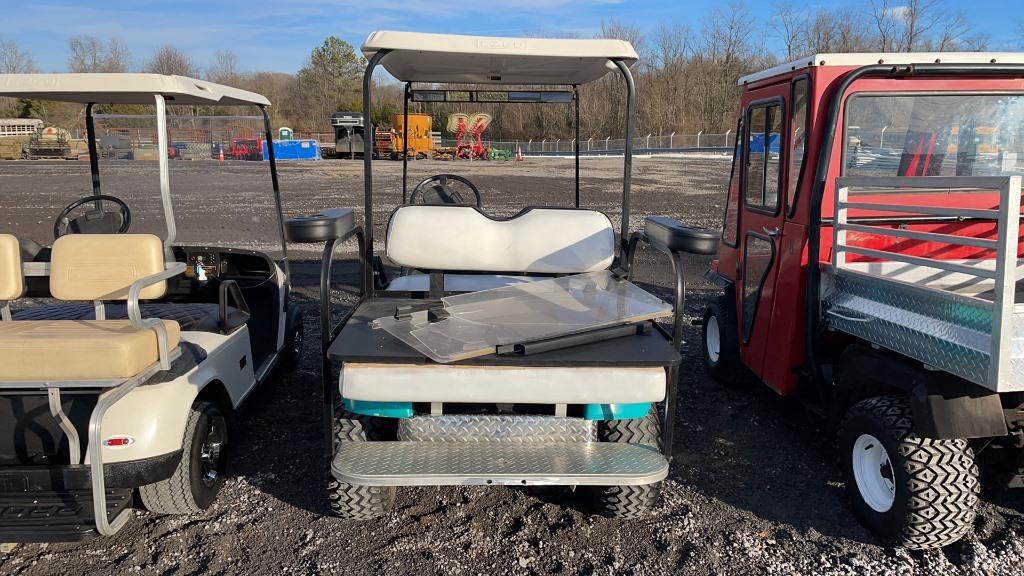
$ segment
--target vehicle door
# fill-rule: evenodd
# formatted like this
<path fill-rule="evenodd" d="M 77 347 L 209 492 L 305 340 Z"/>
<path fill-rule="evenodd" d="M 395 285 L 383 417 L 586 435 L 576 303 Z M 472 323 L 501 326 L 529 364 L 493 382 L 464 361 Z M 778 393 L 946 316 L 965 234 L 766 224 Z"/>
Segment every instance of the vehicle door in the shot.
<path fill-rule="evenodd" d="M 751 102 L 744 110 L 743 134 L 744 150 L 740 184 L 739 253 L 740 261 L 737 288 L 741 350 L 741 357 L 744 363 L 759 376 L 763 375 L 765 362 L 772 340 L 769 331 L 775 294 L 775 284 L 784 222 L 782 172 L 786 151 L 784 130 L 788 82 L 759 90 L 758 99 Z"/>

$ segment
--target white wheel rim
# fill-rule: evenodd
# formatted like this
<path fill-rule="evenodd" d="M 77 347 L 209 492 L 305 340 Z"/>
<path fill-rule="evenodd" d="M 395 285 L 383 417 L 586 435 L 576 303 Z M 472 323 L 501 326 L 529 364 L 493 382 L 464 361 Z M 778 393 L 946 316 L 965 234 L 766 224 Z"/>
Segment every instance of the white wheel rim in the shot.
<path fill-rule="evenodd" d="M 880 441 L 870 434 L 862 434 L 855 442 L 852 449 L 852 467 L 858 491 L 865 503 L 877 512 L 883 513 L 891 509 L 895 499 L 895 475 L 889 455 Z"/>
<path fill-rule="evenodd" d="M 708 357 L 712 362 L 717 364 L 719 359 L 721 350 L 719 324 L 716 316 L 712 315 L 708 317 L 705 339 L 705 346 Z"/>

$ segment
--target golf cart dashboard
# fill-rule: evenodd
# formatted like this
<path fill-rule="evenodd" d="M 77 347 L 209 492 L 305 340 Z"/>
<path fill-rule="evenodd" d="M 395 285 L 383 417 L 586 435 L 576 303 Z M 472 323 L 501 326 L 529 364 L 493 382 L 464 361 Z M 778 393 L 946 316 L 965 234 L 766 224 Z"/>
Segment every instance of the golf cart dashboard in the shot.
<path fill-rule="evenodd" d="M 275 270 L 273 262 L 264 254 L 258 252 L 228 248 L 199 246 L 174 247 L 175 259 L 180 262 L 185 262 L 187 266 L 183 275 L 186 279 L 200 282 L 214 278 L 242 280 L 250 279 L 263 281 L 273 276 Z"/>
<path fill-rule="evenodd" d="M 204 281 L 210 278 L 219 276 L 222 260 L 218 251 L 196 251 L 186 253 L 186 262 L 187 266 L 184 275 L 187 278 Z"/>

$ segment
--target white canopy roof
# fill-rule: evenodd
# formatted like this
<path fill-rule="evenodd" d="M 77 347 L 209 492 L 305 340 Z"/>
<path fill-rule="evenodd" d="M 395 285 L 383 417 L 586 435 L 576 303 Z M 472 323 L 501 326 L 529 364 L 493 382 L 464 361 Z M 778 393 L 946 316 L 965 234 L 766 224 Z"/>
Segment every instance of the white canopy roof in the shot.
<path fill-rule="evenodd" d="M 1004 52 L 913 52 L 909 53 L 828 53 L 811 55 L 797 60 L 742 77 L 738 81 L 739 85 L 754 82 L 796 70 L 819 66 L 864 66 L 876 64 L 889 64 L 900 65 L 930 63 L 951 63 L 966 64 L 971 63 L 1020 64 L 1024 63 L 1024 53 Z"/>
<path fill-rule="evenodd" d="M 155 94 L 162 94 L 169 104 L 200 105 L 270 105 L 269 101 L 261 95 L 231 87 L 182 76 L 141 73 L 68 73 L 64 74 L 14 74 L 0 75 L 0 96 L 49 100 L 82 103 L 139 104 L 153 104 Z"/>
<path fill-rule="evenodd" d="M 630 65 L 638 59 L 637 53 L 628 41 L 612 39 L 562 39 L 516 38 L 438 34 L 392 31 L 372 32 L 362 47 L 363 54 L 369 59 L 380 50 L 390 50 L 380 63 L 390 74 L 402 82 L 418 82 L 496 84 L 573 85 L 583 84 L 596 80 L 615 68 L 609 60 L 616 59 Z"/>

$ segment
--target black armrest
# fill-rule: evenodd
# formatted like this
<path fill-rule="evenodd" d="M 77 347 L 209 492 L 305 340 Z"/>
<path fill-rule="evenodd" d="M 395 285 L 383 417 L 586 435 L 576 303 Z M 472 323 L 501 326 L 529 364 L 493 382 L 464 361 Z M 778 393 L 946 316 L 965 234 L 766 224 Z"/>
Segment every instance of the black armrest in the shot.
<path fill-rule="evenodd" d="M 230 334 L 248 321 L 251 316 L 251 312 L 238 284 L 233 280 L 222 280 L 219 287 L 219 323 L 222 334 Z M 229 306 L 229 300 L 234 302 L 235 306 L 232 310 Z"/>
<path fill-rule="evenodd" d="M 294 217 L 287 220 L 285 224 L 285 233 L 287 241 L 297 243 L 310 243 L 325 242 L 345 237 L 350 234 L 356 229 L 355 216 L 354 210 L 350 208 L 328 209 L 314 215 Z"/>
<path fill-rule="evenodd" d="M 720 234 L 716 231 L 704 228 L 691 227 L 677 220 L 664 216 L 650 216 L 645 219 L 644 231 L 648 240 L 662 245 L 672 252 L 683 252 L 706 255 L 712 255 L 717 253 L 720 239 Z"/>

